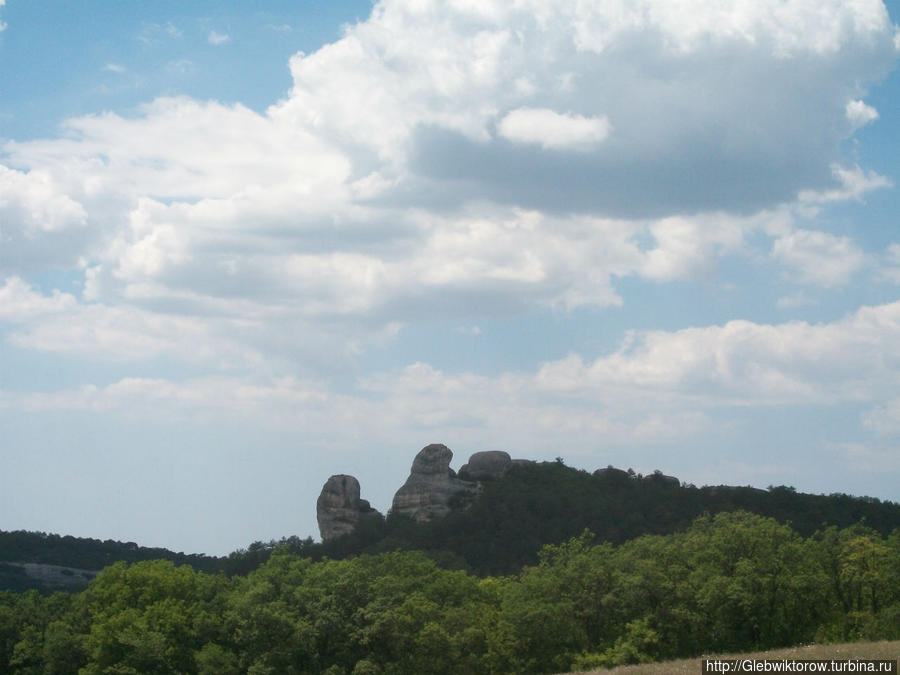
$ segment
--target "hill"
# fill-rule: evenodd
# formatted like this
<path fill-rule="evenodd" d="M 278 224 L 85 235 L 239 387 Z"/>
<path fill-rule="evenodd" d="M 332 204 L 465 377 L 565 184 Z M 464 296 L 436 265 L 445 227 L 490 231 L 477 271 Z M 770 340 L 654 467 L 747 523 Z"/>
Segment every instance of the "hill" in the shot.
<path fill-rule="evenodd" d="M 600 540 L 620 544 L 645 534 L 668 534 L 685 530 L 698 515 L 743 510 L 788 524 L 803 537 L 830 526 L 843 527 L 862 522 L 885 536 L 900 525 L 900 504 L 844 494 L 818 495 L 800 493 L 791 487 L 774 487 L 764 490 L 748 487 L 718 486 L 696 487 L 656 471 L 646 476 L 610 467 L 590 473 L 565 466 L 560 460 L 554 462 L 513 464 L 501 479 L 483 481 L 477 497 L 461 492 L 459 502 L 448 515 L 422 523 L 392 512 L 385 517 L 375 513 L 362 518 L 352 532 L 320 544 L 295 539 L 256 545 L 255 551 L 236 552 L 223 564 L 231 572 L 249 571 L 279 545 L 306 557 L 339 559 L 353 555 L 401 550 L 427 551 L 439 564 L 483 575 L 511 574 L 537 562 L 539 549 L 544 545 L 561 543 L 588 529 Z"/>
<path fill-rule="evenodd" d="M 217 571 L 222 564 L 219 558 L 198 554 L 176 553 L 164 548 L 143 547 L 133 542 L 103 541 L 95 539 L 25 531 L 0 531 L 0 590 L 23 591 L 33 589 L 46 593 L 61 589 L 80 590 L 100 570 L 118 561 L 130 563 L 152 560 L 168 560 L 179 565 L 187 564 L 199 571 Z"/>
<path fill-rule="evenodd" d="M 374 512 L 361 519 L 351 533 L 320 543 L 294 536 L 266 543 L 258 541 L 223 558 L 142 547 L 135 544 L 29 532 L 0 532 L 0 563 L 32 563 L 96 571 L 118 561 L 130 563 L 160 558 L 201 571 L 223 571 L 230 575 L 248 573 L 267 560 L 276 548 L 316 560 L 341 559 L 356 555 L 401 550 L 422 550 L 445 568 L 462 569 L 481 576 L 518 573 L 525 565 L 535 565 L 543 545 L 561 543 L 589 529 L 599 540 L 620 544 L 645 534 L 668 534 L 685 530 L 698 515 L 744 510 L 788 524 L 803 537 L 832 525 L 841 528 L 861 522 L 885 536 L 900 525 L 900 504 L 842 494 L 822 495 L 802 494 L 790 487 L 774 487 L 764 490 L 749 487 L 717 486 L 694 487 L 658 472 L 644 476 L 610 467 L 590 473 L 567 466 L 560 460 L 554 462 L 513 464 L 503 478 L 482 481 L 478 495 L 461 494 L 448 515 L 421 523 L 390 511 L 386 517 Z M 22 568 L 0 564 L 0 589 L 50 591 L 39 579 L 27 577 Z M 83 583 L 83 576 L 73 575 L 73 582 Z"/>

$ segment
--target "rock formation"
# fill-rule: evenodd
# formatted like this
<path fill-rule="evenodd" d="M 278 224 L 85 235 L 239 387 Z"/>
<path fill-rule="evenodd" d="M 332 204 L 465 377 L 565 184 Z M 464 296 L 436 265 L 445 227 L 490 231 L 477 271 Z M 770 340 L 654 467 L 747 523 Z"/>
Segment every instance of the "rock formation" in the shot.
<path fill-rule="evenodd" d="M 462 466 L 459 473 L 460 477 L 477 481 L 497 479 L 501 478 L 506 474 L 513 462 L 509 454 L 504 451 L 483 451 L 477 452 L 470 456 L 468 463 Z"/>
<path fill-rule="evenodd" d="M 324 485 L 317 501 L 317 519 L 320 532 L 323 541 L 337 537 L 352 531 L 362 516 L 378 513 L 370 505 L 368 501 L 360 498 L 360 486 L 358 481 L 354 476 L 340 474 L 331 476 Z"/>
<path fill-rule="evenodd" d="M 459 476 L 449 467 L 453 452 L 443 444 L 433 444 L 425 447 L 415 456 L 409 476 L 404 484 L 394 495 L 392 512 L 410 517 L 419 523 L 447 515 L 452 510 L 466 507 L 482 489 L 482 481 L 496 480 L 504 477 L 512 465 L 534 463 L 530 460 L 514 460 L 506 451 L 484 451 L 474 453 L 460 470 Z M 360 485 L 355 477 L 348 475 L 333 475 L 325 483 L 317 502 L 317 518 L 322 539 L 327 540 L 352 532 L 361 518 L 369 514 L 377 514 L 368 501 L 360 499 Z"/>
<path fill-rule="evenodd" d="M 404 484 L 396 493 L 393 500 L 392 512 L 406 515 L 419 522 L 446 515 L 451 509 L 451 499 L 472 496 L 478 489 L 478 485 L 473 482 L 461 480 L 449 466 L 453 452 L 443 444 L 432 444 L 423 448 L 414 459 L 409 477 Z"/>

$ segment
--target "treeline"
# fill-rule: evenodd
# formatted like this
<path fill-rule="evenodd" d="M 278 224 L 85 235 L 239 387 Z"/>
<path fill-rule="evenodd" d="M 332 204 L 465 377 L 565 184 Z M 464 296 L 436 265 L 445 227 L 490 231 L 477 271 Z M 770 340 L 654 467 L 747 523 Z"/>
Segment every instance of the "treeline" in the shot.
<path fill-rule="evenodd" d="M 176 553 L 164 548 L 144 547 L 133 542 L 103 541 L 95 539 L 27 531 L 0 531 L 0 561 L 40 563 L 93 570 L 99 570 L 121 560 L 130 563 L 150 560 L 167 559 L 179 565 L 187 564 L 196 569 L 210 571 L 219 569 L 219 558 L 198 554 Z"/>
<path fill-rule="evenodd" d="M 398 552 L 318 562 L 278 550 L 252 574 L 228 578 L 163 561 L 111 565 L 79 594 L 0 593 L 0 671 L 15 673 L 346 673 L 541 673 L 716 653 L 766 649 L 816 641 L 900 638 L 900 529 L 885 537 L 866 525 L 826 529 L 806 538 L 773 519 L 742 512 L 702 516 L 680 534 L 644 536 L 616 546 L 585 533 L 562 544 L 543 548 L 537 563 L 511 576 L 481 578 L 463 571 L 443 569 L 421 552 Z"/>
<path fill-rule="evenodd" d="M 373 516 L 363 520 L 352 534 L 321 544 L 294 536 L 268 542 L 258 541 L 223 558 L 179 553 L 127 543 L 24 532 L 0 532 L 0 561 L 33 562 L 98 570 L 116 561 L 134 562 L 161 558 L 202 571 L 224 571 L 228 576 L 246 574 L 263 564 L 277 548 L 317 561 L 401 550 L 424 551 L 444 568 L 462 570 L 482 576 L 518 573 L 525 565 L 535 565 L 542 546 L 561 543 L 589 528 L 601 540 L 619 544 L 646 534 L 668 534 L 684 530 L 701 514 L 744 510 L 788 523 L 803 537 L 830 526 L 845 527 L 861 521 L 884 536 L 900 525 L 900 504 L 839 494 L 825 496 L 799 493 L 787 486 L 767 489 L 721 486 L 697 488 L 656 472 L 645 476 L 609 467 L 592 474 L 566 466 L 560 461 L 515 465 L 503 479 L 485 483 L 483 492 L 469 505 L 431 523 L 416 523 L 397 515 Z M 0 567 L 0 588 L 38 587 L 18 569 Z"/>
<path fill-rule="evenodd" d="M 400 550 L 428 551 L 441 565 L 484 575 L 514 574 L 527 565 L 536 565 L 542 545 L 561 543 L 589 528 L 601 540 L 619 544 L 646 534 L 668 534 L 684 530 L 701 514 L 744 510 L 788 523 L 804 537 L 829 526 L 846 527 L 861 521 L 883 535 L 900 526 L 900 504 L 839 494 L 825 496 L 799 493 L 787 486 L 762 490 L 749 487 L 716 486 L 697 488 L 657 472 L 645 476 L 612 468 L 590 473 L 565 466 L 561 461 L 513 466 L 503 479 L 485 483 L 483 492 L 471 505 L 432 522 L 420 524 L 398 516 L 374 517 L 362 521 L 352 534 L 320 544 L 295 540 L 256 545 L 255 552 L 235 552 L 224 565 L 230 571 L 245 573 L 279 543 L 286 544 L 297 553 L 317 559 Z"/>

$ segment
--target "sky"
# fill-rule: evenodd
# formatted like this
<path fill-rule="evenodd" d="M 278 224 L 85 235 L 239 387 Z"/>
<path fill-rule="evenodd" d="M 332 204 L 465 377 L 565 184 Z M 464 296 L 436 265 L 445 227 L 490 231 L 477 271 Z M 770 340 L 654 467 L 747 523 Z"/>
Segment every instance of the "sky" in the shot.
<path fill-rule="evenodd" d="M 588 471 L 611 465 L 647 474 L 657 469 L 694 485 L 790 485 L 803 492 L 900 498 L 900 6 L 878 0 L 585 0 L 384 0 L 124 3 L 111 0 L 0 0 L 0 529 L 42 531 L 218 555 L 284 535 L 317 536 L 315 500 L 330 474 L 355 474 L 372 505 L 385 513 L 420 447 L 446 443 L 457 469 L 477 450 L 505 450 L 518 459 L 554 460 Z"/>

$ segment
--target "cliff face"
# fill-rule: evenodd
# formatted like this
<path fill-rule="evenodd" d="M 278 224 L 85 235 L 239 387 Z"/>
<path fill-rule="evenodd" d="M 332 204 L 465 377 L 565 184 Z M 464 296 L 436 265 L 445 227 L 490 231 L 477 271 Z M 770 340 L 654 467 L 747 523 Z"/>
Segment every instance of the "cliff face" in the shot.
<path fill-rule="evenodd" d="M 335 538 L 352 531 L 362 516 L 377 513 L 370 505 L 368 501 L 360 498 L 360 486 L 358 481 L 353 475 L 332 475 L 324 485 L 317 501 L 317 519 L 320 532 L 323 540 Z"/>
<path fill-rule="evenodd" d="M 449 504 L 452 498 L 461 494 L 470 495 L 478 491 L 477 483 L 459 479 L 449 465 L 454 453 L 443 444 L 433 444 L 425 447 L 418 453 L 413 462 L 410 474 L 403 486 L 397 491 L 393 499 L 392 512 L 406 515 L 419 522 L 446 515 L 451 510 Z"/>

